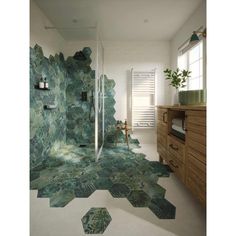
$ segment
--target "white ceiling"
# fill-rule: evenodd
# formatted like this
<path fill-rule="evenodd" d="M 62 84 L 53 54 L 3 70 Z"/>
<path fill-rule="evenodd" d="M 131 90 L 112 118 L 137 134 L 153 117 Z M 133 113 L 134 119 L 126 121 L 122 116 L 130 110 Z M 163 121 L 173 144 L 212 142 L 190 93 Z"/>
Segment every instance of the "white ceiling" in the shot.
<path fill-rule="evenodd" d="M 53 24 L 54 26 L 65 29 L 58 30 L 64 39 L 69 40 L 87 40 L 95 39 L 95 29 L 81 29 L 81 27 L 96 26 L 98 21 L 100 28 L 101 36 L 103 40 L 112 40 L 116 41 L 123 40 L 141 40 L 170 40 L 185 22 L 192 14 L 203 0 L 34 0 L 40 8 Z"/>

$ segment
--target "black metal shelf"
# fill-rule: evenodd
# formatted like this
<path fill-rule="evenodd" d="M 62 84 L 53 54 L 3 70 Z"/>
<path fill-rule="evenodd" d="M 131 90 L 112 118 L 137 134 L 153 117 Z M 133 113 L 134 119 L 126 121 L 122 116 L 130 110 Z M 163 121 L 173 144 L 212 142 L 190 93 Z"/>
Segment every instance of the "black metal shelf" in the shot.
<path fill-rule="evenodd" d="M 48 88 L 39 88 L 39 85 L 34 85 L 34 88 L 40 90 L 51 90 Z"/>

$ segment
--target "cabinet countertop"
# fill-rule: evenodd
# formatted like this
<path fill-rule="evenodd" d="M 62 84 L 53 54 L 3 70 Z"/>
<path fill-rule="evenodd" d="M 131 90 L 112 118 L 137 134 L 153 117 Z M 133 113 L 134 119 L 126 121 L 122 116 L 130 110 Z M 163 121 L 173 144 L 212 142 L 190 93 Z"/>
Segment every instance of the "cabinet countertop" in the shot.
<path fill-rule="evenodd" d="M 205 111 L 206 109 L 206 105 L 159 105 L 155 107 L 167 109 L 182 110 L 201 110 Z"/>

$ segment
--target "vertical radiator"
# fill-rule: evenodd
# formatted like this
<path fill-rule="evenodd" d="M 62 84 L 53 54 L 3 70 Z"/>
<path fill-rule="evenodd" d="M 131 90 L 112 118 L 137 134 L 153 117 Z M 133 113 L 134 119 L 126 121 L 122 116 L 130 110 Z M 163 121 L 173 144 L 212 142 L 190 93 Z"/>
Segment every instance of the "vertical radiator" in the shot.
<path fill-rule="evenodd" d="M 131 88 L 132 92 L 131 94 L 132 100 L 131 104 L 132 110 L 132 126 L 133 128 L 142 127 L 154 127 L 155 125 L 155 86 L 156 74 L 156 70 L 148 71 L 136 71 L 132 69 L 131 71 L 132 81 Z"/>

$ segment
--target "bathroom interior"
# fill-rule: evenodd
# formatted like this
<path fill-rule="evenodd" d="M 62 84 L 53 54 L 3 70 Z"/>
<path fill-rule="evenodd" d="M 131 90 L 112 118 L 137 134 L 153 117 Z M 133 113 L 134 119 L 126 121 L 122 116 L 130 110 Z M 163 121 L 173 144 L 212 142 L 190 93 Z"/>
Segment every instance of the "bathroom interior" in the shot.
<path fill-rule="evenodd" d="M 30 104 L 30 236 L 70 236 L 92 234 L 117 235 L 126 235 L 201 236 L 206 234 L 206 88 L 206 0 L 198 0 L 164 1 L 145 0 L 132 1 L 100 0 L 96 1 L 88 0 L 30 0 L 29 98 Z M 176 87 L 172 88 L 164 72 L 168 67 L 174 71 L 177 67 L 185 69 L 184 63 L 188 64 L 187 69 L 196 76 L 189 77 L 188 89 L 179 91 L 179 98 L 176 97 Z M 193 35 L 197 37 L 198 43 L 190 44 Z"/>

